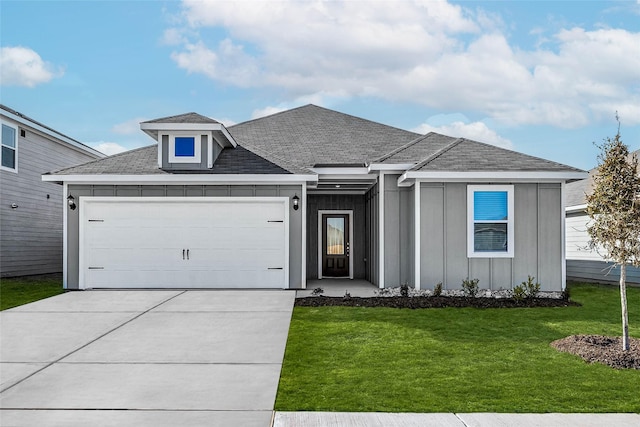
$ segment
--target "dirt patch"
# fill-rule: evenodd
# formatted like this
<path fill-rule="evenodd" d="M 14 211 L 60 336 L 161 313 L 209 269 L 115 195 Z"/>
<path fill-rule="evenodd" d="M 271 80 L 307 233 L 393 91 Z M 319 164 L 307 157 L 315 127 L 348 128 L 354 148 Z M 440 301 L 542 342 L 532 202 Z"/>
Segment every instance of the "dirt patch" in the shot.
<path fill-rule="evenodd" d="M 550 345 L 560 351 L 565 352 L 579 356 L 586 361 L 590 363 L 601 363 L 616 369 L 640 369 L 640 339 L 632 338 L 629 339 L 630 349 L 627 351 L 622 350 L 622 337 L 613 337 L 593 335 L 573 335 L 559 340 L 553 341 Z"/>
<path fill-rule="evenodd" d="M 328 306 L 373 307 L 404 308 L 413 309 L 440 308 L 450 307 L 499 308 L 547 307 L 556 307 L 579 306 L 580 304 L 563 299 L 543 298 L 534 298 L 518 301 L 511 298 L 484 298 L 428 296 L 400 297 L 335 297 L 312 296 L 295 299 L 295 306 L 315 307 Z"/>

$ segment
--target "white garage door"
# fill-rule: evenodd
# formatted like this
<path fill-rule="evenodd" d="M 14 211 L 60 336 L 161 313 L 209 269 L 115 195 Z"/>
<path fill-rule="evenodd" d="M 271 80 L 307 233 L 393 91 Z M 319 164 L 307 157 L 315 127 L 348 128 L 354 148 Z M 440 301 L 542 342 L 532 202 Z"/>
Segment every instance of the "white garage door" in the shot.
<path fill-rule="evenodd" d="M 80 288 L 288 288 L 288 198 L 137 198 L 81 198 L 80 213 Z"/>

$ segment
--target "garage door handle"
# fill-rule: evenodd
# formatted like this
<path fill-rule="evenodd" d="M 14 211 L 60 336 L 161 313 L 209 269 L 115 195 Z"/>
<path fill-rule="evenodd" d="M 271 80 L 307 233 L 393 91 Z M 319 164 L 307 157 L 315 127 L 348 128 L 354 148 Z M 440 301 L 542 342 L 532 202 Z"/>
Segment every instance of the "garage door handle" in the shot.
<path fill-rule="evenodd" d="M 187 260 L 189 260 L 189 249 L 188 248 L 186 253 L 187 255 Z"/>
<path fill-rule="evenodd" d="M 268 270 L 283 270 L 283 268 L 281 267 L 268 267 Z"/>
<path fill-rule="evenodd" d="M 183 261 L 185 258 L 185 249 L 183 249 L 182 253 Z"/>

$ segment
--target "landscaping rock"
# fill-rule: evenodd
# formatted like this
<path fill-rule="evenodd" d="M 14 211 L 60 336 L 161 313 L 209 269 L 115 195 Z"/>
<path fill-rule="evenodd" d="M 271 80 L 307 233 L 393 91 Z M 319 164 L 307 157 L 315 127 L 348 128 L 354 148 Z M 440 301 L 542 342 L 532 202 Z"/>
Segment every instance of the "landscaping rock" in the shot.
<path fill-rule="evenodd" d="M 633 338 L 629 337 L 630 348 L 627 352 L 622 349 L 622 338 L 594 335 L 574 335 L 552 342 L 550 345 L 560 351 L 576 355 L 590 363 L 601 363 L 616 369 L 640 369 L 640 339 Z"/>

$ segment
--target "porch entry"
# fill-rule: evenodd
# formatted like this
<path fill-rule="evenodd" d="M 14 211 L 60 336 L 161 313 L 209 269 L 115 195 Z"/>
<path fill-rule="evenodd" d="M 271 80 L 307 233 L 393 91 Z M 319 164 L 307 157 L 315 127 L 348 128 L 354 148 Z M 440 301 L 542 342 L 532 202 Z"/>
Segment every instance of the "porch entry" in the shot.
<path fill-rule="evenodd" d="M 334 277 L 353 278 L 353 272 L 351 254 L 351 242 L 353 234 L 352 211 L 319 211 L 319 252 L 319 277 Z"/>

